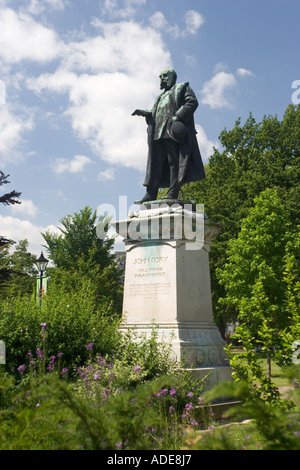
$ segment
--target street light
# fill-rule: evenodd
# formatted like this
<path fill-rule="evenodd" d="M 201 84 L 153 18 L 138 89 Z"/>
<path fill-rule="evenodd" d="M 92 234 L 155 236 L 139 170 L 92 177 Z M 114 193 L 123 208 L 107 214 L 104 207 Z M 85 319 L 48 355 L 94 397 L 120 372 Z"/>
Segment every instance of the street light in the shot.
<path fill-rule="evenodd" d="M 42 299 L 43 275 L 47 265 L 49 260 L 47 260 L 44 256 L 42 251 L 40 257 L 36 260 L 36 264 L 40 272 L 40 284 L 39 293 L 40 303 Z"/>

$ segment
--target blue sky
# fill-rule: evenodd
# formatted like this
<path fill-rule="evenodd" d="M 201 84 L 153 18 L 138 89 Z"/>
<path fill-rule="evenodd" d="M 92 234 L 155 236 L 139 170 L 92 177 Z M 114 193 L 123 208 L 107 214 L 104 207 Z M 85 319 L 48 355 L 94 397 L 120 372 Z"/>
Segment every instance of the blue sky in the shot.
<path fill-rule="evenodd" d="M 299 34 L 300 2 L 296 0 L 6 0 L 0 0 L 0 169 L 9 176 L 11 184 L 0 188 L 1 192 L 15 189 L 21 192 L 22 205 L 0 207 L 0 234 L 16 241 L 28 238 L 30 251 L 39 254 L 43 240 L 40 232 L 56 229 L 61 218 L 87 206 L 111 213 L 115 210 L 117 218 L 124 218 L 136 200 L 144 195 L 143 183 L 147 152 L 145 119 L 131 116 L 135 108 L 150 108 L 160 91 L 158 74 L 166 66 L 173 66 L 177 72 L 178 82 L 189 81 L 200 103 L 195 115 L 199 144 L 203 159 L 206 163 L 214 146 L 219 146 L 218 136 L 225 127 L 231 129 L 239 116 L 243 123 L 251 111 L 258 122 L 267 114 L 281 117 L 292 100 L 294 82 L 300 80 L 299 57 Z"/>

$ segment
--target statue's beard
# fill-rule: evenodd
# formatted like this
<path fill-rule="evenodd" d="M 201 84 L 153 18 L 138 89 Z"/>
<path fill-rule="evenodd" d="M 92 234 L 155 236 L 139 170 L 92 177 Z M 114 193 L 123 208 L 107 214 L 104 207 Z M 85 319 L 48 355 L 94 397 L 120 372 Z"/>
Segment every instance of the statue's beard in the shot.
<path fill-rule="evenodd" d="M 164 89 L 167 90 L 171 88 L 171 83 L 165 82 L 167 81 L 162 81 L 160 85 L 160 89 Z"/>

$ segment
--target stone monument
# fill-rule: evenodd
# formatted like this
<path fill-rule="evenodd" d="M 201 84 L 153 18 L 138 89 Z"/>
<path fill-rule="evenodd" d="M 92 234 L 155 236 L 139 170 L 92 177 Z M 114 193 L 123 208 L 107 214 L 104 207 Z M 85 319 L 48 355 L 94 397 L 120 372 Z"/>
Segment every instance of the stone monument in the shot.
<path fill-rule="evenodd" d="M 213 320 L 209 264 L 209 251 L 211 242 L 221 229 L 219 225 L 207 219 L 201 206 L 178 200 L 179 189 L 185 183 L 205 178 L 204 169 L 197 141 L 193 115 L 198 105 L 195 95 L 187 82 L 176 84 L 176 72 L 171 69 L 164 69 L 160 75 L 162 93 L 157 99 L 151 111 L 145 110 L 135 110 L 133 115 L 144 116 L 148 125 L 148 145 L 149 149 L 146 176 L 144 184 L 147 189 L 145 196 L 135 203 L 140 204 L 140 210 L 129 214 L 127 219 L 115 222 L 115 229 L 124 239 L 126 251 L 126 259 L 123 306 L 123 328 L 135 328 L 142 334 L 150 335 L 154 325 L 158 327 L 159 337 L 171 343 L 175 359 L 184 360 L 184 366 L 200 378 L 208 377 L 208 384 L 211 385 L 231 379 L 231 371 L 224 349 L 225 344 Z M 157 200 L 158 188 L 170 188 L 165 198 Z"/>

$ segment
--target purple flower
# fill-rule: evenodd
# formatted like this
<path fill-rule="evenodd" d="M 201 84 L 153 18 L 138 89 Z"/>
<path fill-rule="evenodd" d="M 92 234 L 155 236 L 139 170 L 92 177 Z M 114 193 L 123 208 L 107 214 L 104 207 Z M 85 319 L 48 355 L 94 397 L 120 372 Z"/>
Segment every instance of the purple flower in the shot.
<path fill-rule="evenodd" d="M 24 365 L 20 365 L 17 369 L 21 376 L 22 375 L 23 375 L 26 369 L 26 366 Z"/>
<path fill-rule="evenodd" d="M 49 364 L 47 368 L 48 370 L 53 371 L 55 368 L 55 361 L 56 357 L 55 356 L 51 356 L 49 359 Z"/>
<path fill-rule="evenodd" d="M 102 391 L 102 397 L 106 400 L 108 398 L 110 391 L 110 389 L 105 389 L 103 393 Z"/>
<path fill-rule="evenodd" d="M 57 355 L 58 358 L 62 357 L 63 355 L 62 351 L 61 353 L 60 351 Z"/>
<path fill-rule="evenodd" d="M 66 377 L 68 373 L 68 369 L 67 368 L 63 368 L 61 372 L 62 379 L 63 378 L 67 378 Z"/>
<path fill-rule="evenodd" d="M 43 353 L 42 349 L 38 347 L 36 351 L 37 355 L 37 356 L 39 359 L 43 359 Z"/>
<path fill-rule="evenodd" d="M 185 396 L 192 398 L 193 398 L 193 394 L 194 393 L 190 392 Z"/>
<path fill-rule="evenodd" d="M 166 395 L 168 393 L 168 389 L 164 388 L 165 389 L 160 389 L 162 390 L 158 393 L 154 395 L 157 397 L 160 397 Z"/>
<path fill-rule="evenodd" d="M 42 330 L 44 330 L 46 326 L 46 323 L 41 323 L 40 325 L 42 326 Z"/>
<path fill-rule="evenodd" d="M 189 411 L 193 408 L 193 404 L 191 403 L 189 403 L 185 405 L 185 409 L 188 411 Z"/>
<path fill-rule="evenodd" d="M 100 355 L 97 359 L 97 362 L 101 365 L 105 365 L 105 361 Z"/>
<path fill-rule="evenodd" d="M 170 395 L 174 397 L 178 396 L 175 394 L 177 393 L 175 389 L 171 389 L 170 391 Z"/>
<path fill-rule="evenodd" d="M 135 366 L 134 368 L 134 372 L 137 372 L 142 370 L 143 369 L 139 366 Z"/>
<path fill-rule="evenodd" d="M 93 348 L 94 344 L 95 343 L 91 342 L 86 346 L 87 350 L 90 350 L 90 352 Z"/>
<path fill-rule="evenodd" d="M 175 410 L 176 409 L 172 406 L 170 406 L 169 409 L 169 414 L 171 415 Z"/>

